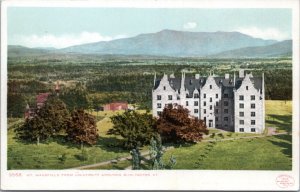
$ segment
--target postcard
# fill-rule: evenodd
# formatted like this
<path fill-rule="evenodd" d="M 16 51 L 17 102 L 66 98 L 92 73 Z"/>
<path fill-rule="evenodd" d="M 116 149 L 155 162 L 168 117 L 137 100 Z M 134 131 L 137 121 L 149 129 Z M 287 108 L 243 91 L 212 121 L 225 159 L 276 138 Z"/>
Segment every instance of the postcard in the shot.
<path fill-rule="evenodd" d="M 161 0 L 90 1 L 86 0 L 72 1 L 33 1 L 3 0 L 1 4 L 1 189 L 6 190 L 258 190 L 284 191 L 299 190 L 299 21 L 299 0 L 265 0 L 261 1 L 215 0 L 208 1 L 182 0 L 169 1 Z"/>

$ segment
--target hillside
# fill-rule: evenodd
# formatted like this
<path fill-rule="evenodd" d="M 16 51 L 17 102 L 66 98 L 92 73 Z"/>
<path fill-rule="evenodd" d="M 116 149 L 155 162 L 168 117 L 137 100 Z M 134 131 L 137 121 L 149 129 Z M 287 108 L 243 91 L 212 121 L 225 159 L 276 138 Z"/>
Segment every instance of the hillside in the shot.
<path fill-rule="evenodd" d="M 292 40 L 287 40 L 281 42 L 266 46 L 262 46 L 258 47 L 259 46 L 253 47 L 249 47 L 238 49 L 223 52 L 213 55 L 209 56 L 215 58 L 261 58 L 270 57 L 287 56 L 291 56 L 292 54 Z"/>

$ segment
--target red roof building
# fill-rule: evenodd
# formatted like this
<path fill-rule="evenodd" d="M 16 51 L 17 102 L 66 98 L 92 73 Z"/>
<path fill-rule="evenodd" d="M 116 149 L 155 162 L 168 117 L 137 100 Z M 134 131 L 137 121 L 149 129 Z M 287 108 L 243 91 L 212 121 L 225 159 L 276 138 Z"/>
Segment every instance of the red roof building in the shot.
<path fill-rule="evenodd" d="M 105 111 L 109 111 L 124 110 L 128 110 L 128 103 L 126 102 L 114 102 L 107 104 L 103 106 L 103 110 Z"/>
<path fill-rule="evenodd" d="M 38 109 L 42 107 L 42 105 L 43 107 L 46 101 L 47 101 L 48 97 L 50 94 L 51 93 L 41 93 L 37 95 L 36 98 L 36 104 Z"/>

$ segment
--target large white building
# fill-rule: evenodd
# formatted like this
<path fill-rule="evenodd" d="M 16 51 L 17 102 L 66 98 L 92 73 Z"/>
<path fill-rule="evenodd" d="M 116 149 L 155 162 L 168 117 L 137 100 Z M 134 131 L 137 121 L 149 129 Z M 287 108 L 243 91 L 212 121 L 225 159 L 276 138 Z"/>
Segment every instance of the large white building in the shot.
<path fill-rule="evenodd" d="M 189 110 L 191 115 L 204 120 L 207 126 L 234 132 L 261 133 L 265 130 L 265 101 L 264 74 L 260 77 L 254 77 L 251 73 L 245 75 L 244 70 L 240 70 L 238 77 L 227 74 L 223 77 L 218 77 L 214 75 L 210 75 L 207 77 L 200 77 L 199 73 L 192 77 L 188 77 L 183 73 L 181 78 L 177 78 L 173 75 L 169 76 L 165 74 L 161 79 L 154 78 L 154 87 L 152 93 L 152 100 L 153 116 L 158 117 L 166 105 L 173 104 L 178 104 L 183 106 Z"/>

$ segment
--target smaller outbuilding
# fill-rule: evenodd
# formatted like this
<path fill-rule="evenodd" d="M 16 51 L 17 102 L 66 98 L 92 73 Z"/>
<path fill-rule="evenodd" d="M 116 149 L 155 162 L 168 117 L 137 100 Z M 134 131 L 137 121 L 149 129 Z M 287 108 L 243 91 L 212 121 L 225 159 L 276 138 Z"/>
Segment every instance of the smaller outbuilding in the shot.
<path fill-rule="evenodd" d="M 114 102 L 104 105 L 103 108 L 104 111 L 109 111 L 124 110 L 128 110 L 128 103 L 123 101 L 116 101 L 118 102 Z"/>

